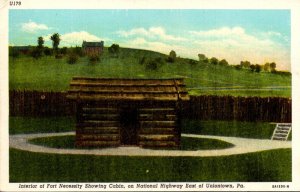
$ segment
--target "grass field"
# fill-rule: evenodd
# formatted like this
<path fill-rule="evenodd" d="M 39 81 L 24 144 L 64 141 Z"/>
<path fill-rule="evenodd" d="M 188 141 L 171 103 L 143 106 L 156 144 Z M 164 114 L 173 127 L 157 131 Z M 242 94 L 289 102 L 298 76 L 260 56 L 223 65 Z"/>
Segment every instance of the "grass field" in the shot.
<path fill-rule="evenodd" d="M 291 181 L 291 149 L 284 149 L 254 153 L 221 157 L 132 157 L 128 156 L 124 157 L 81 155 L 58 155 L 27 152 L 11 149 L 9 162 L 10 168 L 10 182 L 143 182 L 192 181 L 233 181 L 237 182 L 260 181 Z"/>
<path fill-rule="evenodd" d="M 75 131 L 75 119 L 71 117 L 46 117 L 42 118 L 24 117 L 10 117 L 9 120 L 9 134 L 16 134 L 41 133 L 60 132 Z"/>
<path fill-rule="evenodd" d="M 246 154 L 221 157 L 113 157 L 109 156 L 105 157 L 89 155 L 67 155 L 47 154 L 27 152 L 14 149 L 10 149 L 10 182 L 113 182 L 122 181 L 127 182 L 182 181 L 287 181 L 291 181 L 291 149 L 283 149 L 268 151 Z M 235 122 L 213 121 L 183 121 L 183 133 L 190 133 L 246 137 L 253 138 L 269 138 L 274 126 L 271 126 L 267 123 Z M 74 130 L 74 119 L 65 117 L 63 118 L 42 118 L 10 117 L 10 134 L 49 132 L 62 132 Z M 57 138 L 49 138 L 38 140 L 39 144 L 48 145 L 55 147 L 69 146 L 71 149 L 74 138 L 70 137 L 62 140 Z M 192 150 L 199 147 L 199 143 L 193 140 L 188 143 L 189 149 L 185 150 Z M 217 143 L 204 143 L 204 146 L 209 146 Z"/>
<path fill-rule="evenodd" d="M 165 59 L 166 55 L 150 51 L 124 48 L 120 50 L 120 54 L 118 58 L 114 58 L 108 55 L 107 50 L 101 58 L 101 62 L 94 64 L 90 64 L 87 57 L 80 58 L 76 64 L 67 64 L 66 58 L 60 59 L 55 59 L 54 56 L 45 56 L 37 60 L 27 56 L 21 56 L 18 58 L 10 58 L 9 63 L 9 83 L 10 89 L 22 89 L 51 91 L 64 91 L 68 89 L 70 80 L 74 76 L 78 76 L 126 78 L 166 78 L 183 77 L 191 95 L 222 95 L 245 96 L 260 96 L 264 97 L 268 96 L 291 97 L 291 75 L 275 74 L 262 72 L 258 73 L 252 72 L 248 70 L 238 70 L 230 66 L 224 66 L 200 63 L 190 65 L 189 60 L 180 58 L 174 63 L 169 63 L 165 62 L 156 70 L 147 70 L 144 65 L 139 63 L 142 57 L 153 58 L 159 57 Z"/>
<path fill-rule="evenodd" d="M 270 139 L 272 135 L 275 128 L 275 124 L 271 124 L 267 122 L 252 122 L 230 121 L 208 121 L 192 120 L 186 119 L 182 121 L 182 131 L 186 133 L 200 134 L 209 135 L 226 136 L 239 137 L 249 138 L 264 139 Z M 292 133 L 291 131 L 288 140 L 292 140 Z"/>

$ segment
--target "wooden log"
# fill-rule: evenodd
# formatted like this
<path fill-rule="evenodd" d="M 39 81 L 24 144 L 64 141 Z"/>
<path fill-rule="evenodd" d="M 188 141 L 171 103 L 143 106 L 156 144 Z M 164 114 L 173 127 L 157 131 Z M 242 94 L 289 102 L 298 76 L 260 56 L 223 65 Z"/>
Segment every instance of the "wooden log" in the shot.
<path fill-rule="evenodd" d="M 76 140 L 85 141 L 119 141 L 120 139 L 120 135 L 118 134 L 88 134 L 84 133 L 86 134 L 76 134 Z"/>
<path fill-rule="evenodd" d="M 77 134 L 119 134 L 120 132 L 120 128 L 118 127 L 82 127 L 78 128 L 77 126 L 76 133 Z"/>
<path fill-rule="evenodd" d="M 166 135 L 168 134 L 162 135 L 151 135 L 153 134 L 141 135 L 141 133 L 138 137 L 138 138 L 140 142 L 145 141 L 174 141 L 175 137 L 174 135 Z"/>
<path fill-rule="evenodd" d="M 176 126 L 176 125 L 175 121 L 140 121 L 140 127 L 143 128 L 149 128 L 162 127 L 171 128 Z"/>
<path fill-rule="evenodd" d="M 138 142 L 138 146 L 139 145 L 143 147 L 176 147 L 178 146 L 175 141 L 142 141 Z"/>
<path fill-rule="evenodd" d="M 118 141 L 86 141 L 76 140 L 76 146 L 79 147 L 104 147 L 119 146 L 120 144 L 120 142 Z"/>
<path fill-rule="evenodd" d="M 175 129 L 176 128 L 159 128 L 155 127 L 157 128 L 140 128 L 139 133 L 142 134 L 174 134 L 176 132 Z"/>

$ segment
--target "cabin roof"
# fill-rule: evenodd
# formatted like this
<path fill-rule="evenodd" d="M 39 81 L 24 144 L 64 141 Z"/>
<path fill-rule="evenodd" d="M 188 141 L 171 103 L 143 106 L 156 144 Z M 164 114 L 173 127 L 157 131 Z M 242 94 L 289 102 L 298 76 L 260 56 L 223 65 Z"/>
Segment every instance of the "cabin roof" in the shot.
<path fill-rule="evenodd" d="M 150 100 L 163 101 L 167 101 L 190 100 L 186 90 L 185 85 L 182 78 L 172 79 L 129 79 L 107 78 L 76 77 L 73 77 L 70 83 L 70 89 L 68 90 L 67 99 L 78 100 L 94 101 L 107 100 L 122 100 L 139 101 Z"/>

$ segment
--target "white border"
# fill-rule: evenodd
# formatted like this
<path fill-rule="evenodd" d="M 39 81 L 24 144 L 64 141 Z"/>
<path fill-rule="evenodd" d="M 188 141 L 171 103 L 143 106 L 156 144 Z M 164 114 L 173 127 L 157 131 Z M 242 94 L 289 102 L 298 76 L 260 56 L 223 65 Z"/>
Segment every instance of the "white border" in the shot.
<path fill-rule="evenodd" d="M 293 181 L 288 183 L 291 187 L 286 191 L 300 191 L 300 150 L 299 143 L 300 132 L 299 128 L 300 122 L 299 114 L 300 98 L 300 94 L 299 90 L 300 84 L 300 71 L 299 67 L 300 61 L 300 31 L 299 27 L 300 19 L 300 1 L 296 0 L 208 0 L 87 0 L 83 1 L 79 0 L 62 0 L 58 1 L 48 0 L 19 0 L 23 3 L 21 7 L 9 7 L 9 0 L 0 0 L 0 6 L 5 4 L 5 6 L 0 8 L 0 37 L 1 41 L 0 48 L 0 84 L 0 139 L 1 143 L 0 150 L 1 154 L 0 159 L 0 191 L 20 191 L 17 184 L 9 183 L 8 176 L 8 107 L 8 52 L 7 48 L 8 44 L 8 9 L 287 9 L 291 10 L 291 41 L 292 85 L 292 101 L 293 139 L 293 166 L 292 177 Z M 250 191 L 261 191 L 265 190 L 272 191 L 283 191 L 286 189 L 271 189 L 271 183 L 266 182 L 254 183 L 247 183 L 243 183 L 247 187 L 243 190 Z M 216 189 L 198 189 L 201 191 L 217 190 Z M 23 191 L 34 191 L 31 188 Z M 283 184 L 285 183 L 277 182 L 274 184 Z M 71 189 L 65 189 L 66 192 Z M 118 189 L 109 189 L 115 191 Z M 227 188 L 222 191 L 228 191 Z M 77 191 L 73 189 L 71 191 Z"/>

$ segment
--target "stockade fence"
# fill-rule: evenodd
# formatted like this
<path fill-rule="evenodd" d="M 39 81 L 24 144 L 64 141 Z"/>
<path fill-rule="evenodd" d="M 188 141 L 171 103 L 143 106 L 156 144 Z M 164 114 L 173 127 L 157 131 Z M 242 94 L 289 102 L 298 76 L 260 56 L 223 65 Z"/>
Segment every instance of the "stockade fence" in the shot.
<path fill-rule="evenodd" d="M 191 96 L 189 103 L 183 111 L 183 116 L 188 117 L 189 119 L 212 120 L 227 120 L 250 121 L 280 122 L 291 122 L 291 106 L 292 100 L 288 98 L 272 97 L 260 98 L 262 97 L 243 97 L 221 96 Z"/>
<path fill-rule="evenodd" d="M 31 91 L 9 90 L 9 112 L 10 116 L 34 116 L 38 117 L 43 116 L 70 116 L 76 114 L 76 107 L 75 103 L 70 103 L 66 97 L 67 93 L 63 92 L 49 92 Z"/>
<path fill-rule="evenodd" d="M 288 98 L 270 97 L 263 98 L 259 97 L 244 97 L 222 96 L 190 96 L 190 101 L 183 103 L 184 107 L 182 113 L 183 118 L 205 120 L 227 120 L 250 121 L 282 122 L 291 122 L 291 106 L 292 100 Z M 66 98 L 67 93 L 63 92 L 49 92 L 31 91 L 9 90 L 9 110 L 10 116 L 33 116 L 37 117 L 48 116 L 73 116 L 76 112 L 76 107 L 75 103 L 71 103 Z"/>

